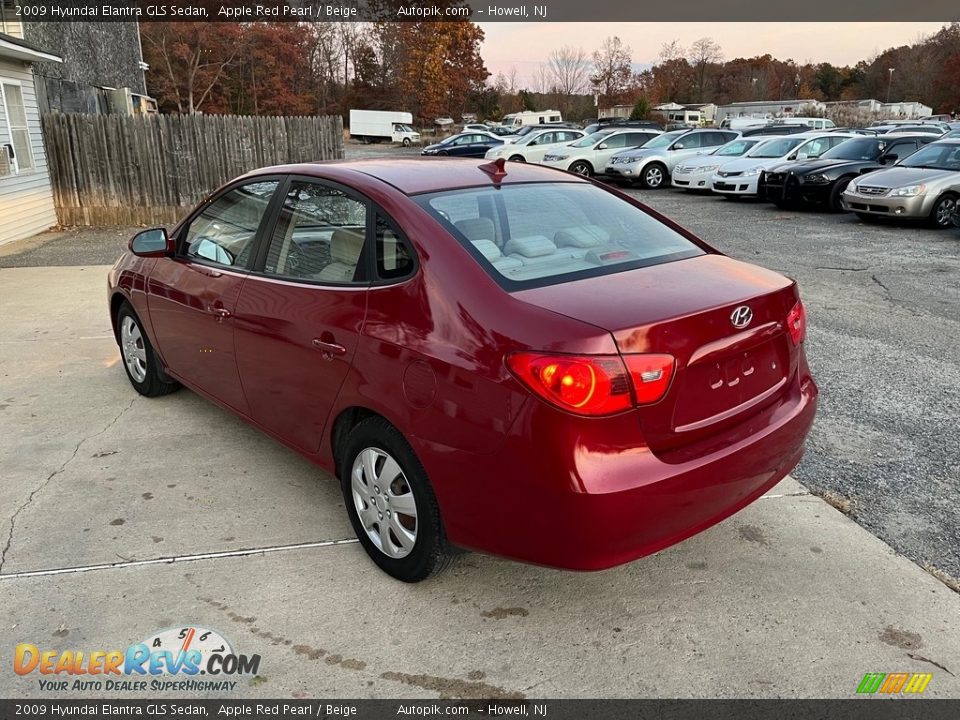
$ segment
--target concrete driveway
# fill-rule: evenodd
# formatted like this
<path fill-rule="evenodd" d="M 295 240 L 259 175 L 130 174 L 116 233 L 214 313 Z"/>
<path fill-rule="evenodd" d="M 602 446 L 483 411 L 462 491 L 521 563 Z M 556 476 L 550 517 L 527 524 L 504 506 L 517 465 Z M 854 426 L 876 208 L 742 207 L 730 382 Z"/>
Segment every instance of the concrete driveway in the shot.
<path fill-rule="evenodd" d="M 35 676 L 18 677 L 9 670 L 14 645 L 27 642 L 54 650 L 123 648 L 161 629 L 189 624 L 219 630 L 243 653 L 263 655 L 258 674 L 222 695 L 232 697 L 851 697 L 866 672 L 933 672 L 926 696 L 960 698 L 960 596 L 789 478 L 741 514 L 678 546 L 618 569 L 592 574 L 566 573 L 468 554 L 447 574 L 412 587 L 379 573 L 353 539 L 335 480 L 225 412 L 185 390 L 154 401 L 136 396 L 123 374 L 105 310 L 105 266 L 0 269 L 0 548 L 0 697 L 43 696 Z"/>

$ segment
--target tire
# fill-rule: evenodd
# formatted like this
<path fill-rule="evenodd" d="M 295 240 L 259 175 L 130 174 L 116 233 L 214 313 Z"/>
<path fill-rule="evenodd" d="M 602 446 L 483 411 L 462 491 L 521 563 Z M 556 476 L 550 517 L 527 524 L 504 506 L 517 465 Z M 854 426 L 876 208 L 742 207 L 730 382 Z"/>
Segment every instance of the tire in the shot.
<path fill-rule="evenodd" d="M 156 355 L 138 317 L 129 303 L 125 300 L 119 308 L 117 314 L 117 337 L 124 368 L 130 383 L 139 394 L 148 397 L 159 397 L 173 392 L 179 388 L 180 384 L 168 377 L 161 367 Z"/>
<path fill-rule="evenodd" d="M 669 174 L 666 167 L 660 163 L 653 162 L 645 167 L 641 176 L 641 186 L 646 189 L 654 190 L 663 187 L 667 181 Z"/>
<path fill-rule="evenodd" d="M 409 147 L 411 145 L 411 141 L 410 138 L 404 138 L 402 141 L 402 145 L 405 147 Z"/>
<path fill-rule="evenodd" d="M 589 162 L 580 160 L 575 162 L 568 168 L 569 172 L 585 177 L 592 177 L 594 173 L 593 169 Z"/>
<path fill-rule="evenodd" d="M 876 224 L 880 221 L 876 216 L 866 213 L 856 213 L 856 215 L 863 223 L 868 224 Z"/>
<path fill-rule="evenodd" d="M 953 217 L 957 209 L 958 196 L 949 192 L 942 195 L 935 203 L 931 211 L 928 222 L 931 227 L 939 229 L 945 229 L 953 226 Z"/>
<path fill-rule="evenodd" d="M 448 156 L 448 152 L 446 150 L 442 150 L 437 152 L 437 156 Z"/>
<path fill-rule="evenodd" d="M 852 175 L 851 177 L 843 177 L 836 181 L 830 193 L 827 203 L 828 209 L 832 212 L 843 212 L 842 199 L 842 194 L 853 179 Z"/>
<path fill-rule="evenodd" d="M 509 161 L 522 163 L 526 162 L 524 157 L 520 155 L 514 155 L 509 158 Z"/>
<path fill-rule="evenodd" d="M 455 552 L 446 539 L 437 502 L 425 470 L 400 432 L 382 418 L 372 417 L 361 422 L 346 437 L 338 465 L 343 496 L 348 516 L 361 545 L 376 565 L 390 576 L 407 583 L 416 583 L 442 571 L 452 562 Z M 396 512 L 398 506 L 413 513 Z"/>

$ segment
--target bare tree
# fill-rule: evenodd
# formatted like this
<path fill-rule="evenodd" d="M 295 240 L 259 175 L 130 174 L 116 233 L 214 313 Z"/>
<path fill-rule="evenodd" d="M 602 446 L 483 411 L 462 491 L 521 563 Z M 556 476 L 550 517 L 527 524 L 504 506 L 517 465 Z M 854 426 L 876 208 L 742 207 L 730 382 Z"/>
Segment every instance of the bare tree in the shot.
<path fill-rule="evenodd" d="M 548 70 L 553 88 L 560 96 L 562 101 L 566 106 L 560 110 L 566 110 L 573 95 L 581 94 L 586 90 L 588 78 L 589 61 L 586 52 L 581 48 L 565 46 L 552 52 L 548 60 Z"/>
<path fill-rule="evenodd" d="M 593 56 L 594 73 L 589 78 L 594 91 L 610 98 L 614 98 L 624 93 L 630 85 L 632 75 L 630 46 L 624 45 L 619 37 L 613 36 L 606 39 L 599 50 L 594 51 Z"/>
<path fill-rule="evenodd" d="M 721 47 L 712 38 L 704 37 L 694 42 L 691 47 L 689 60 L 694 70 L 696 82 L 697 97 L 698 101 L 703 102 L 708 68 L 712 64 L 720 63 L 723 59 L 723 53 Z"/>

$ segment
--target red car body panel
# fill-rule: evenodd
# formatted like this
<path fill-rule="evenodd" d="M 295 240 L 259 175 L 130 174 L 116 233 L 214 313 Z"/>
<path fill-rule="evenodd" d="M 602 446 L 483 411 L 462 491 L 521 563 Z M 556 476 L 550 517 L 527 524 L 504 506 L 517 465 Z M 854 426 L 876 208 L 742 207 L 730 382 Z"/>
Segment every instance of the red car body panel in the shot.
<path fill-rule="evenodd" d="M 383 416 L 405 435 L 430 477 L 450 541 L 459 546 L 556 567 L 591 570 L 627 562 L 687 538 L 739 510 L 784 477 L 798 462 L 815 413 L 817 392 L 800 346 L 791 345 L 785 318 L 799 299 L 795 284 L 781 275 L 724 257 L 698 239 L 703 256 L 587 279 L 507 293 L 410 194 L 492 184 L 478 162 L 445 159 L 285 166 L 248 175 L 310 175 L 342 184 L 369 198 L 404 231 L 418 258 L 416 274 L 399 282 L 365 287 L 329 287 L 194 266 L 182 257 L 142 258 L 126 253 L 110 273 L 109 289 L 114 309 L 118 298 L 129 298 L 169 374 L 236 413 L 326 469 L 336 470 L 334 429 L 338 419 L 357 408 Z M 580 417 L 536 398 L 506 367 L 505 356 L 520 349 L 572 354 L 671 353 L 677 370 L 663 399 L 610 417 Z M 546 168 L 510 163 L 504 182 L 588 182 Z M 736 333 L 730 326 L 730 310 L 749 300 L 757 318 L 748 330 Z M 343 354 L 329 355 L 324 342 L 343 346 Z"/>

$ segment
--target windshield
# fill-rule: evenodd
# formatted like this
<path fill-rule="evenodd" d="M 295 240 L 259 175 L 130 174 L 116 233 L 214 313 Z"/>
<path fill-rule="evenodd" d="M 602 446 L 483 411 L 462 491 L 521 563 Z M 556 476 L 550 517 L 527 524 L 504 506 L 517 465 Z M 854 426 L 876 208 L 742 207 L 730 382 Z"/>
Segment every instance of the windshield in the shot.
<path fill-rule="evenodd" d="M 414 132 L 411 126 L 399 124 L 395 126 L 396 131 L 401 132 Z"/>
<path fill-rule="evenodd" d="M 491 276 L 507 290 L 557 284 L 582 278 L 609 274 L 705 254 L 702 249 L 643 210 L 603 189 L 584 183 L 526 183 L 433 193 L 417 197 L 416 201 L 464 245 Z"/>
<path fill-rule="evenodd" d="M 570 146 L 580 148 L 591 147 L 595 144 L 600 142 L 606 136 L 613 132 L 613 130 L 601 130 L 589 135 L 588 135 L 573 143 Z"/>
<path fill-rule="evenodd" d="M 643 147 L 644 150 L 664 147 L 668 146 L 687 131 L 676 131 L 674 132 L 664 133 L 647 142 Z"/>
<path fill-rule="evenodd" d="M 717 149 L 713 154 L 717 156 L 724 156 L 737 157 L 741 156 L 761 141 L 758 140 L 735 140 Z"/>
<path fill-rule="evenodd" d="M 875 138 L 857 139 L 847 140 L 821 155 L 822 159 L 855 160 L 873 160 L 880 154 L 887 145 L 887 141 Z"/>
<path fill-rule="evenodd" d="M 933 143 L 922 148 L 899 165 L 905 167 L 933 169 L 960 172 L 960 143 Z"/>
<path fill-rule="evenodd" d="M 761 144 L 746 154 L 747 157 L 756 158 L 779 158 L 786 155 L 808 138 L 776 138 L 778 139 L 769 140 Z"/>

